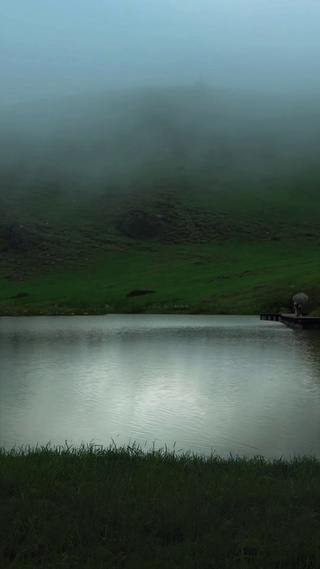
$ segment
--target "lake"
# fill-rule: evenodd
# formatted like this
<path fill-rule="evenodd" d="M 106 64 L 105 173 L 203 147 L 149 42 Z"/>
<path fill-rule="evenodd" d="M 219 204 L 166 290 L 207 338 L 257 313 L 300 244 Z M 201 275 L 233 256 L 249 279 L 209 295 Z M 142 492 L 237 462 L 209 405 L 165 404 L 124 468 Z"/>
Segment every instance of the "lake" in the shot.
<path fill-rule="evenodd" d="M 320 458 L 320 334 L 316 331 L 292 330 L 277 322 L 265 322 L 254 316 L 104 315 L 106 316 L 0 318 L 1 353 L 0 368 L 0 446 L 50 444 L 55 445 L 91 443 L 107 446 L 113 441 L 118 445 L 136 442 L 144 448 L 165 448 L 207 454 L 214 452 L 222 457 L 263 455 L 268 458 L 311 454 Z"/>

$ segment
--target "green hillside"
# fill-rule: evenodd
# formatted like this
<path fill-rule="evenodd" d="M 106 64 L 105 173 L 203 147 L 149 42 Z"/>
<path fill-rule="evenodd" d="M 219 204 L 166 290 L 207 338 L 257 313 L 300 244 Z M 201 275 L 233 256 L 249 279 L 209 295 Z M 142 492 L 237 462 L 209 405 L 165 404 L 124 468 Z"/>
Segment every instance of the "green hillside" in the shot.
<path fill-rule="evenodd" d="M 0 113 L 0 139 L 2 152 L 0 159 L 0 314 L 70 314 L 118 312 L 255 313 L 272 310 L 291 310 L 291 296 L 302 288 L 311 296 L 308 313 L 320 315 L 320 167 L 318 161 L 320 149 L 320 105 L 311 101 L 285 101 L 274 97 L 216 92 L 200 84 L 189 88 L 155 89 L 125 93 L 111 93 L 94 98 L 45 102 Z M 140 296 L 126 296 L 134 290 L 154 291 Z"/>

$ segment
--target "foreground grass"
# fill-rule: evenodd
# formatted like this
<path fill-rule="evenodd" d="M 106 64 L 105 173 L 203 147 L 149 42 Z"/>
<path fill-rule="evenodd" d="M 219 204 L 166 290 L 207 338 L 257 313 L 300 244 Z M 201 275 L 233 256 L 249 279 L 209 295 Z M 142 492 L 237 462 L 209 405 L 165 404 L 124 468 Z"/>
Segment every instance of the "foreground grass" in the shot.
<path fill-rule="evenodd" d="M 1 543 L 0 566 L 4 569 L 63 568 L 128 568 L 133 569 L 170 568 L 210 569 L 229 568 L 312 569 L 320 568 L 320 461 L 311 457 L 266 462 L 263 458 L 223 460 L 213 456 L 209 458 L 158 451 L 144 452 L 137 446 L 103 449 L 92 446 L 79 448 L 0 450 Z"/>
<path fill-rule="evenodd" d="M 307 312 L 312 315 L 320 314 L 319 249 L 307 243 L 292 245 L 285 243 L 253 243 L 232 241 L 221 245 L 213 244 L 180 246 L 153 244 L 139 250 L 108 251 L 103 257 L 99 252 L 82 261 L 81 267 L 78 260 L 73 265 L 51 269 L 45 274 L 14 281 L 2 279 L 0 290 L 0 315 L 83 314 L 128 313 L 165 313 L 256 314 L 260 312 L 286 312 L 292 310 L 292 295 L 303 289 L 312 300 Z M 127 297 L 128 292 L 135 289 L 145 289 L 155 291 L 145 296 Z M 21 298 L 13 298 L 22 292 L 28 295 Z"/>

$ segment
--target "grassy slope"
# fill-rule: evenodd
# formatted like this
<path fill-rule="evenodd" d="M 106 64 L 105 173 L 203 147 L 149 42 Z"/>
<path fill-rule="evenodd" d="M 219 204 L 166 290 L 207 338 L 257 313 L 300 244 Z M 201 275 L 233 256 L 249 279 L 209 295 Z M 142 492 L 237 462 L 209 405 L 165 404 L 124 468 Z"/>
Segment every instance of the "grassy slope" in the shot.
<path fill-rule="evenodd" d="M 53 198 L 36 202 L 35 215 L 31 209 L 30 218 L 39 219 L 39 234 L 44 236 L 40 244 L 28 253 L 8 253 L 2 266 L 1 314 L 82 313 L 102 313 L 112 311 L 186 312 L 255 313 L 261 311 L 290 309 L 292 294 L 300 289 L 307 290 L 313 299 L 312 309 L 316 315 L 320 295 L 319 272 L 320 239 L 316 211 L 300 208 L 281 211 L 271 196 L 268 207 L 277 210 L 276 220 L 258 212 L 264 209 L 262 200 L 253 203 L 248 196 L 246 206 L 244 197 L 238 205 L 231 194 L 230 201 L 219 210 L 220 233 L 201 243 L 202 236 L 189 240 L 188 231 L 177 228 L 176 243 L 140 242 L 120 236 L 115 227 L 116 219 L 125 205 L 115 203 L 111 210 L 110 220 L 103 213 L 103 198 L 97 198 L 97 214 L 85 210 L 85 203 L 75 206 L 71 198 L 63 197 L 64 203 L 54 203 Z M 203 226 L 213 224 L 208 214 L 217 211 L 215 203 L 206 202 L 202 210 L 199 195 L 197 206 L 203 213 Z M 125 294 L 136 288 L 155 290 L 155 294 L 127 299 Z M 20 292 L 28 292 L 30 296 L 15 301 L 9 298 Z M 195 207 L 190 203 L 179 205 L 180 210 Z M 158 211 L 155 205 L 148 203 L 149 211 Z M 138 197 L 130 202 L 140 204 L 144 201 Z M 46 218 L 51 226 L 43 225 Z M 63 237 L 67 227 L 68 235 Z M 76 211 L 71 211 L 70 203 Z M 181 218 L 187 215 L 182 211 Z"/>
<path fill-rule="evenodd" d="M 14 253 L 0 240 L 2 251 L 0 279 L 0 314 L 99 313 L 114 311 L 240 313 L 291 309 L 291 296 L 301 288 L 311 295 L 313 301 L 308 310 L 315 315 L 320 313 L 320 196 L 320 172 L 308 155 L 300 157 L 299 165 L 291 156 L 291 170 L 274 160 L 255 171 L 255 162 L 241 170 L 241 157 L 253 155 L 257 145 L 262 147 L 254 156 L 257 161 L 270 149 L 270 143 L 254 133 L 242 140 L 240 134 L 232 134 L 232 126 L 228 126 L 230 133 L 222 145 L 225 150 L 213 166 L 208 159 L 213 148 L 202 128 L 186 146 L 183 127 L 179 124 L 166 140 L 176 142 L 167 153 L 167 145 L 157 147 L 157 158 L 141 165 L 129 175 L 126 184 L 104 183 L 67 184 L 67 190 L 61 183 L 45 180 L 24 184 L 14 182 L 14 176 L 3 175 L 0 181 L 3 190 L 8 183 L 11 191 L 2 193 L 0 226 L 18 220 L 32 246 L 28 253 Z M 169 214 L 173 217 L 163 238 L 149 241 L 136 241 L 120 234 L 116 223 L 130 206 L 155 214 Z M 154 294 L 128 299 L 125 294 L 137 288 L 156 290 Z M 134 145 L 127 131 L 116 139 L 119 152 L 125 141 L 134 152 Z M 30 295 L 21 299 L 12 299 L 18 292 L 26 292 Z M 140 122 L 139 132 L 145 128 L 145 121 Z M 220 139 L 214 141 L 215 149 Z"/>
<path fill-rule="evenodd" d="M 319 534 L 320 462 L 313 458 L 297 458 L 290 462 L 279 460 L 267 463 L 263 458 L 222 460 L 214 456 L 208 459 L 160 452 L 143 453 L 135 446 L 124 449 L 88 449 L 55 451 L 46 448 L 28 452 L 0 452 L 1 481 L 0 486 L 1 519 L 0 534 L 4 546 L 0 551 L 0 563 L 3 568 L 30 569 L 36 567 L 52 567 L 59 569 L 78 567 L 97 569 L 106 567 L 135 569 L 164 568 L 205 569 L 230 567 L 260 569 L 317 569 L 320 564 Z"/>
<path fill-rule="evenodd" d="M 153 252 L 140 251 L 107 253 L 104 257 L 93 260 L 81 270 L 61 270 L 17 284 L 4 281 L 1 294 L 3 300 L 1 304 L 2 314 L 46 314 L 129 312 L 190 312 L 254 314 L 264 311 L 289 310 L 291 295 L 302 287 L 315 298 L 319 290 L 318 276 L 319 264 L 319 251 L 308 250 L 304 245 L 298 248 L 278 244 L 273 245 L 234 243 L 224 246 L 177 247 L 171 248 L 163 247 Z M 138 288 L 156 290 L 154 294 L 127 299 L 126 294 L 132 289 Z M 23 299 L 7 299 L 22 291 L 28 291 L 30 295 Z"/>

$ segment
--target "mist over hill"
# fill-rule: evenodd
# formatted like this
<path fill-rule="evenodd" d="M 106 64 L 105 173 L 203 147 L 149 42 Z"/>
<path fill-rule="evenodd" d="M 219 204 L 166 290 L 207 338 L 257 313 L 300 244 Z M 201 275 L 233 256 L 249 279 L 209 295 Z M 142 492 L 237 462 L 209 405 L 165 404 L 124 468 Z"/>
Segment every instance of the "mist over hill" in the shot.
<path fill-rule="evenodd" d="M 237 313 L 242 314 L 290 310 L 293 291 L 304 290 L 313 300 L 309 310 L 319 313 L 320 189 L 320 149 L 319 0 L 297 0 L 218 0 L 104 1 L 75 0 L 48 2 L 41 0 L 9 0 L 1 3 L 0 41 L 0 314 L 104 313 L 110 311 Z M 136 299 L 130 292 L 142 289 L 150 292 Z"/>
<path fill-rule="evenodd" d="M 44 306 L 47 313 L 103 313 L 106 305 L 113 311 L 176 311 L 183 305 L 187 311 L 255 313 L 261 311 L 290 310 L 292 291 L 304 288 L 313 300 L 312 310 L 317 314 L 319 300 L 320 202 L 320 107 L 317 100 L 216 90 L 200 82 L 190 86 L 141 89 L 51 100 L 8 108 L 0 116 L 0 237 L 2 314 L 41 314 Z M 132 300 L 129 294 L 137 289 L 153 290 L 153 300 Z M 214 299 L 215 289 L 222 295 L 218 307 Z M 99 291 L 92 298 L 92 282 Z"/>
<path fill-rule="evenodd" d="M 216 188 L 249 184 L 261 189 L 273 180 L 290 178 L 303 169 L 317 167 L 320 148 L 320 104 L 316 98 L 288 97 L 241 91 L 225 91 L 212 88 L 200 82 L 190 86 L 149 88 L 106 93 L 84 97 L 69 97 L 9 107 L 0 113 L 0 193 L 30 188 L 36 185 L 47 184 L 61 191 L 73 187 L 86 188 L 91 192 L 140 184 L 151 186 L 164 180 L 195 179 L 195 184 L 209 184 L 212 191 Z"/>

